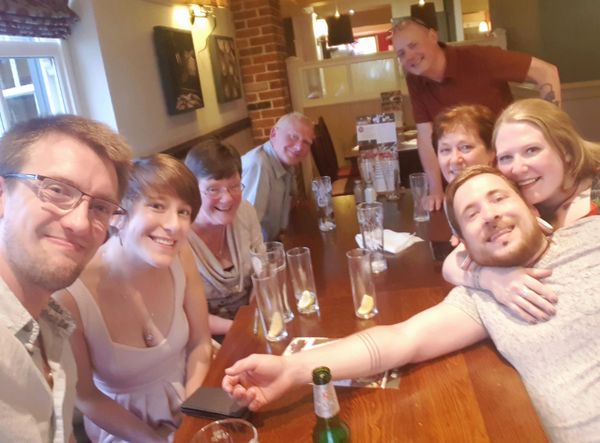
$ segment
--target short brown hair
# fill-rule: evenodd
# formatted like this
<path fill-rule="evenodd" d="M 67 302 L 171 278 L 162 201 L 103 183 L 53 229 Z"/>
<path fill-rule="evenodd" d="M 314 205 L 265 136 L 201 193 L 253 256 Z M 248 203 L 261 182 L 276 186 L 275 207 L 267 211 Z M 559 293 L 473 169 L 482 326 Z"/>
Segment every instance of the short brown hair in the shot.
<path fill-rule="evenodd" d="M 492 136 L 494 128 L 495 119 L 495 115 L 488 107 L 481 105 L 458 105 L 444 110 L 435 117 L 433 123 L 432 138 L 433 146 L 437 151 L 437 145 L 441 137 L 446 134 L 454 131 L 458 128 L 462 128 L 477 135 L 485 145 L 487 151 L 492 151 Z"/>
<path fill-rule="evenodd" d="M 522 122 L 530 124 L 539 130 L 547 141 L 558 153 L 563 163 L 565 170 L 565 177 L 572 177 L 578 183 L 584 179 L 595 175 L 600 167 L 600 144 L 591 142 L 584 139 L 578 134 L 568 114 L 553 104 L 544 100 L 535 98 L 516 101 L 504 110 L 498 118 L 495 127 L 492 140 L 495 147 L 499 128 L 504 123 L 517 123 Z"/>
<path fill-rule="evenodd" d="M 517 184 L 505 176 L 497 169 L 493 167 L 485 165 L 475 165 L 467 168 L 460 172 L 458 176 L 447 186 L 445 194 L 444 208 L 448 222 L 453 232 L 458 236 L 462 236 L 462 232 L 455 213 L 454 204 L 454 198 L 457 191 L 461 186 L 473 177 L 483 174 L 492 174 L 501 177 L 522 199 L 522 194 Z"/>
<path fill-rule="evenodd" d="M 218 180 L 231 177 L 238 173 L 241 177 L 242 169 L 241 158 L 239 152 L 234 148 L 216 139 L 208 139 L 193 147 L 187 154 L 185 160 L 185 164 L 192 172 L 198 180 L 208 178 Z"/>
<path fill-rule="evenodd" d="M 195 219 L 200 208 L 201 200 L 197 179 L 192 173 L 181 161 L 167 154 L 156 154 L 134 160 L 128 187 L 122 202 L 123 208 L 130 210 L 135 202 L 141 197 L 149 195 L 152 191 L 159 192 L 171 191 L 179 198 L 191 206 L 192 210 L 191 219 Z"/>
<path fill-rule="evenodd" d="M 0 140 L 0 176 L 10 173 L 21 172 L 21 169 L 28 159 L 31 146 L 41 139 L 53 134 L 61 134 L 72 138 L 88 146 L 99 156 L 110 161 L 115 168 L 118 181 L 119 198 L 123 195 L 127 186 L 129 173 L 131 165 L 131 149 L 123 138 L 105 124 L 85 118 L 73 115 L 58 115 L 42 118 L 36 118 L 16 125 L 7 132 Z"/>

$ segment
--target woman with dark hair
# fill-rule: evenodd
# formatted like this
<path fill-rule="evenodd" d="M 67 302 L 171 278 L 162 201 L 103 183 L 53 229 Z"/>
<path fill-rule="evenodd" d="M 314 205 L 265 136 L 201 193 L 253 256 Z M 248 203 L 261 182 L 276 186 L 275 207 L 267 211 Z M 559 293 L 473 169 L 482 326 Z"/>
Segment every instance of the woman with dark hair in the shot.
<path fill-rule="evenodd" d="M 495 119 L 493 112 L 485 106 L 479 105 L 460 105 L 444 110 L 433 121 L 432 141 L 437 153 L 440 169 L 445 180 L 449 183 L 466 167 L 476 165 L 493 165 L 495 161 L 495 152 L 492 147 L 491 142 Z"/>
<path fill-rule="evenodd" d="M 196 263 L 205 285 L 206 297 L 209 305 L 211 332 L 217 335 L 225 334 L 228 330 L 232 320 L 240 306 L 248 304 L 251 291 L 251 272 L 250 249 L 263 243 L 261 229 L 254 207 L 242 198 L 241 167 L 241 159 L 239 153 L 233 148 L 214 139 L 210 139 L 192 148 L 186 156 L 185 163 L 197 178 L 202 201 L 199 213 L 195 219 L 188 237 L 196 258 Z"/>
<path fill-rule="evenodd" d="M 195 177 L 179 160 L 164 154 L 158 154 L 135 161 L 122 205 L 128 212 L 112 222 L 111 235 L 73 285 L 55 296 L 71 313 L 78 326 L 70 339 L 78 367 L 77 406 L 84 413 L 86 430 L 92 442 L 123 442 L 128 441 L 165 442 L 180 423 L 180 404 L 202 384 L 211 360 L 211 345 L 206 304 L 201 280 L 195 268 L 193 254 L 186 238 L 200 205 L 200 198 Z"/>

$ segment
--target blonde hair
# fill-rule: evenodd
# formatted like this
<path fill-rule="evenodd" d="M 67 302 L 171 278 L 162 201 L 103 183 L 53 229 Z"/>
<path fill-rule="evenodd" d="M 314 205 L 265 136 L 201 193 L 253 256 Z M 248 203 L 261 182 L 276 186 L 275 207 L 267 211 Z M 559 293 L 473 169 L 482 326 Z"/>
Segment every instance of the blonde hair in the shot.
<path fill-rule="evenodd" d="M 497 120 L 492 137 L 492 142 L 495 148 L 498 131 L 503 123 L 518 123 L 522 122 L 530 124 L 537 128 L 543 135 L 546 140 L 558 153 L 564 165 L 565 171 L 565 178 L 570 177 L 577 183 L 596 174 L 600 168 L 600 144 L 585 140 L 577 132 L 568 114 L 553 104 L 541 99 L 536 98 L 517 101 L 504 110 Z"/>

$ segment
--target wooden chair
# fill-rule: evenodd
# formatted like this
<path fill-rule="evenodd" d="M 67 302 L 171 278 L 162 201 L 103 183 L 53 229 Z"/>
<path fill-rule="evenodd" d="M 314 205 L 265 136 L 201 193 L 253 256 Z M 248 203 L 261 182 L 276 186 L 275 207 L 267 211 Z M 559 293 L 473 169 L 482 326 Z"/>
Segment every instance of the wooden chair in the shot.
<path fill-rule="evenodd" d="M 348 182 L 351 175 L 351 166 L 339 168 L 335 149 L 330 134 L 323 118 L 319 117 L 318 122 L 315 126 L 315 139 L 311 147 L 311 151 L 318 171 L 321 176 L 330 176 L 332 181 L 333 195 L 342 195 L 351 193 L 352 189 L 348 189 Z"/>

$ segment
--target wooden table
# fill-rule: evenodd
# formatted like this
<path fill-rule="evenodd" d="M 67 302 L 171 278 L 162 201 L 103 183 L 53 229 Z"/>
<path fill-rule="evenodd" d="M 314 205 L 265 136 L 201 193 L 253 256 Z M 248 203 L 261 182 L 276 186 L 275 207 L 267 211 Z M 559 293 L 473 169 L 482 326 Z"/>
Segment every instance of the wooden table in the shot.
<path fill-rule="evenodd" d="M 463 442 L 478 441 L 547 442 L 536 414 L 517 373 L 499 355 L 489 340 L 459 352 L 424 363 L 403 367 L 399 389 L 337 388 L 342 417 L 351 429 L 353 442 Z M 301 245 L 310 247 L 311 251 L 321 312 L 319 316 L 297 316 L 292 322 L 287 324 L 290 337 L 305 336 L 341 337 L 378 324 L 391 324 L 403 320 L 441 301 L 451 287 L 441 277 L 441 263 L 434 261 L 427 241 L 418 243 L 397 256 L 388 255 L 388 270 L 375 277 L 380 314 L 371 320 L 360 320 L 354 316 L 345 252 L 355 246 L 354 236 L 358 231 L 353 196 L 334 197 L 337 230 L 325 233 L 318 232 L 316 215 L 313 209 L 302 206 L 293 210 L 290 229 L 283 237 L 286 248 Z M 248 418 L 258 429 L 260 442 L 308 442 L 315 422 L 311 386 L 303 386 Z M 230 331 L 205 380 L 207 386 L 219 386 L 225 369 L 240 358 L 254 352 L 281 354 L 288 342 L 269 344 L 260 335 L 252 335 L 253 308 L 245 307 L 240 310 Z M 416 226 L 412 220 L 412 202 L 409 195 L 404 195 L 399 201 L 385 203 L 384 224 L 386 228 L 417 233 L 426 240 L 445 240 L 450 236 L 442 212 L 433 213 L 431 221 Z M 186 417 L 174 442 L 187 442 L 208 420 Z"/>

